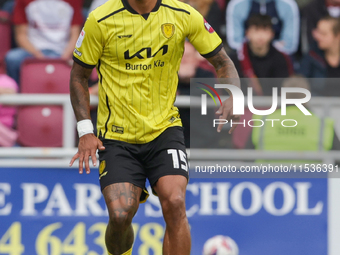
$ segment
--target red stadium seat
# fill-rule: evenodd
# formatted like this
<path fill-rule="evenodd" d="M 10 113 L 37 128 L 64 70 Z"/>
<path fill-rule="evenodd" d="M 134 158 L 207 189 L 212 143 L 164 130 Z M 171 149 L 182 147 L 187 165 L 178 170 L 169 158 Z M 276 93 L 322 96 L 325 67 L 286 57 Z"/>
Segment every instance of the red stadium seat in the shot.
<path fill-rule="evenodd" d="M 5 67 L 4 60 L 6 53 L 10 50 L 11 46 L 11 33 L 10 18 L 10 14 L 4 11 L 0 11 L 0 36 L 1 40 L 0 45 L 0 73 L 5 73 Z"/>
<path fill-rule="evenodd" d="M 19 144 L 23 146 L 34 147 L 58 147 L 62 146 L 62 122 L 63 112 L 62 107 L 58 106 L 26 106 L 20 108 L 18 112 L 17 129 L 19 134 L 18 139 Z"/>
<path fill-rule="evenodd" d="M 21 90 L 22 93 L 69 93 L 69 83 L 71 68 L 65 61 L 58 59 L 48 59 L 44 60 L 30 59 L 26 59 L 22 65 L 21 70 L 20 78 Z"/>
<path fill-rule="evenodd" d="M 21 145 L 32 147 L 58 147 L 62 146 L 63 111 L 61 106 L 25 106 L 19 108 L 17 120 L 17 129 L 19 134 L 18 141 Z M 59 59 L 47 59 L 45 60 L 29 59 L 24 61 L 21 70 L 21 93 L 47 93 L 51 94 L 56 93 L 69 93 L 69 83 L 71 67 L 65 62 Z"/>

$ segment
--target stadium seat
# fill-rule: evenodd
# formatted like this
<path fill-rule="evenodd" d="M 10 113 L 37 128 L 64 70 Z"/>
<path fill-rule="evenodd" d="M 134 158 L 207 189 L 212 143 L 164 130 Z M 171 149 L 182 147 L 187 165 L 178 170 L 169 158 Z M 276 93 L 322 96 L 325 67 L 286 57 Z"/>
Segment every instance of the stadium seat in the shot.
<path fill-rule="evenodd" d="M 19 108 L 17 121 L 18 139 L 18 143 L 23 146 L 34 147 L 62 147 L 62 122 L 63 112 L 62 107 L 58 106 L 26 106 Z"/>
<path fill-rule="evenodd" d="M 4 11 L 0 11 L 0 36 L 1 40 L 0 47 L 0 73 L 5 73 L 5 65 L 4 60 L 6 53 L 10 50 L 11 46 L 11 31 L 10 18 L 10 14 Z"/>
<path fill-rule="evenodd" d="M 20 79 L 21 93 L 69 93 L 69 83 L 71 68 L 65 61 L 58 59 L 46 59 L 42 60 L 32 59 L 26 59 L 22 65 L 21 70 Z"/>
<path fill-rule="evenodd" d="M 35 147 L 58 147 L 62 146 L 62 137 L 63 111 L 61 106 L 26 106 L 18 108 L 17 129 L 19 134 L 18 141 L 22 146 Z M 62 93 L 69 93 L 69 83 L 71 67 L 65 62 L 59 59 L 48 59 L 44 60 L 28 59 L 24 61 L 21 70 L 21 93 L 47 93 L 51 94 Z"/>

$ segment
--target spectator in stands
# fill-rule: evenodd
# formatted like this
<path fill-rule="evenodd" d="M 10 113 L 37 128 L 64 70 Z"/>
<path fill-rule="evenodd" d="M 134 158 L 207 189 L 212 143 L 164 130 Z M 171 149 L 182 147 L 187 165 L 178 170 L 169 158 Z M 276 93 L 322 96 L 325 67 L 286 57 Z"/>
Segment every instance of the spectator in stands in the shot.
<path fill-rule="evenodd" d="M 293 73 L 293 70 L 291 62 L 288 56 L 278 51 L 272 44 L 274 37 L 274 30 L 271 21 L 271 17 L 267 15 L 256 14 L 251 16 L 247 22 L 246 36 L 246 40 L 243 44 L 242 48 L 235 54 L 229 54 L 234 63 L 239 73 L 240 77 L 251 78 L 252 86 L 256 95 L 272 95 L 272 83 L 268 83 L 263 80 L 261 82 L 256 78 L 283 78 L 287 77 Z"/>
<path fill-rule="evenodd" d="M 247 95 L 247 87 L 249 86 L 253 88 L 253 95 L 264 96 L 272 96 L 272 91 L 273 87 L 281 87 L 281 80 L 265 79 L 266 78 L 285 78 L 293 74 L 293 70 L 291 62 L 286 53 L 279 52 L 272 44 L 274 37 L 274 31 L 270 16 L 266 15 L 256 14 L 249 18 L 246 25 L 246 42 L 243 43 L 243 47 L 238 52 L 238 54 L 229 54 L 234 63 L 240 76 L 248 79 L 241 79 L 241 86 L 245 95 Z M 248 126 L 240 126 L 232 133 L 232 142 L 234 148 L 245 148 L 248 139 L 251 135 L 251 128 Z M 240 122 L 244 121 L 248 122 L 252 117 L 252 113 L 247 109 L 245 109 L 245 114 L 240 117 Z"/>
<path fill-rule="evenodd" d="M 82 7 L 82 0 L 52 0 L 48 1 L 32 0 L 16 0 L 13 16 L 14 29 L 16 42 L 19 47 L 10 51 L 6 57 L 7 73 L 19 83 L 20 66 L 25 59 L 29 57 L 34 57 L 40 59 L 50 57 L 61 58 L 69 61 L 72 57 L 72 53 L 80 31 L 83 20 L 81 11 Z"/>
<path fill-rule="evenodd" d="M 251 139 L 248 140 L 247 148 L 254 148 L 258 150 L 275 151 L 317 151 L 340 150 L 340 143 L 334 129 L 334 121 L 329 118 L 319 117 L 315 114 L 309 115 L 304 115 L 298 107 L 294 105 L 286 107 L 286 115 L 283 119 L 292 119 L 297 121 L 299 123 L 294 127 L 283 127 L 279 121 L 274 122 L 273 126 L 271 121 L 264 121 L 264 119 L 282 119 L 281 113 L 281 109 L 277 109 L 273 114 L 266 116 L 260 116 L 254 115 L 252 119 L 259 119 L 265 122 L 264 126 L 253 128 Z M 292 77 L 287 79 L 283 84 L 283 87 L 302 88 L 310 90 L 308 80 L 302 77 Z M 304 95 L 300 93 L 288 93 L 286 98 L 300 98 Z M 308 109 L 308 105 L 304 106 Z"/>
<path fill-rule="evenodd" d="M 313 31 L 317 26 L 319 20 L 324 17 L 329 16 L 336 18 L 340 17 L 340 0 L 314 0 L 304 8 L 302 10 L 302 41 L 305 46 L 307 50 L 316 50 L 317 44 L 313 35 Z"/>
<path fill-rule="evenodd" d="M 317 27 L 313 34 L 318 46 L 319 50 L 310 50 L 308 54 L 304 58 L 301 63 L 301 72 L 305 77 L 314 78 L 340 78 L 340 18 L 334 18 L 330 16 L 327 16 L 319 20 Z M 314 95 L 327 96 L 340 96 L 340 85 L 337 79 L 330 79 L 324 80 L 319 79 L 312 82 L 312 92 Z"/>
<path fill-rule="evenodd" d="M 16 111 L 17 110 L 13 107 L 0 105 L 0 146 L 2 147 L 6 147 L 13 146 L 17 138 L 17 134 L 13 129 Z M 0 74 L 0 95 L 17 93 L 18 89 L 18 87 L 16 83 L 13 79 L 8 76 L 4 74 Z"/>
<path fill-rule="evenodd" d="M 299 39 L 299 13 L 297 5 L 294 0 L 231 0 L 227 6 L 226 17 L 227 26 L 226 31 L 228 44 L 233 49 L 237 50 L 243 47 L 246 20 L 255 14 L 267 15 L 271 17 L 271 21 L 275 32 L 275 38 L 273 45 L 279 50 L 289 55 L 294 54 L 297 50 Z"/>

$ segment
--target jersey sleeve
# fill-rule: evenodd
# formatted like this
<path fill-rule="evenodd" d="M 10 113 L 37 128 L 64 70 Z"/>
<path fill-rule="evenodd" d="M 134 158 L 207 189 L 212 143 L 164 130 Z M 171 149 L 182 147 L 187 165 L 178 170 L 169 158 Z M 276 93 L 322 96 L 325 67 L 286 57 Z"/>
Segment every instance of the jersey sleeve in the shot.
<path fill-rule="evenodd" d="M 214 30 L 198 11 L 192 8 L 190 15 L 188 27 L 188 32 L 187 36 L 190 42 L 203 57 L 208 58 L 212 57 L 218 53 L 223 47 L 221 38 L 218 35 Z"/>
<path fill-rule="evenodd" d="M 73 54 L 73 58 L 75 62 L 87 68 L 94 68 L 97 64 L 101 56 L 104 45 L 104 38 L 98 23 L 91 12 L 80 34 L 75 47 Z"/>

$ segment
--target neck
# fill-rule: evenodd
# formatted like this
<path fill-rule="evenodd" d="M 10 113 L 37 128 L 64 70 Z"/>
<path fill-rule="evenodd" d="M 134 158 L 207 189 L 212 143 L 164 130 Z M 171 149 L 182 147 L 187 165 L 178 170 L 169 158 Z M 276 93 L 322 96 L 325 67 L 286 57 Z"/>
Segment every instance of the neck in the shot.
<path fill-rule="evenodd" d="M 263 47 L 254 47 L 250 42 L 249 44 L 250 48 L 253 54 L 259 57 L 261 57 L 266 56 L 269 51 L 270 47 L 270 45 L 269 44 Z"/>
<path fill-rule="evenodd" d="M 339 56 L 340 54 L 340 44 L 335 46 L 334 46 L 331 48 L 326 50 L 325 52 L 325 56 Z"/>
<path fill-rule="evenodd" d="M 336 45 L 329 49 L 325 51 L 325 58 L 329 65 L 334 66 L 334 67 L 339 65 L 340 59 L 340 43 L 337 45 Z"/>
<path fill-rule="evenodd" d="M 143 14 L 150 13 L 156 5 L 157 4 L 157 0 L 126 0 L 133 9 L 140 14 Z"/>

